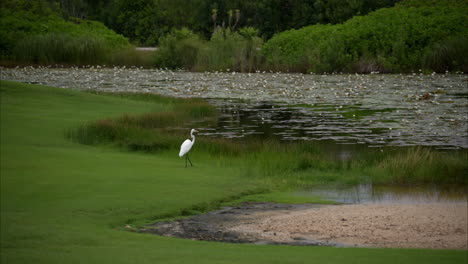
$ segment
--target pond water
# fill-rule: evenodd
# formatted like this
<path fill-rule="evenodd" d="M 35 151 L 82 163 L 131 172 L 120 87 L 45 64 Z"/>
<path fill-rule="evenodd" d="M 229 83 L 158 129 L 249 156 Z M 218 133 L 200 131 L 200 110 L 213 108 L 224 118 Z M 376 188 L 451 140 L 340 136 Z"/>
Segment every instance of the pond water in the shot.
<path fill-rule="evenodd" d="M 432 146 L 444 149 L 468 148 L 468 76 L 459 74 L 442 74 L 424 75 L 420 74 L 394 75 L 371 74 L 367 75 L 314 75 L 275 73 L 224 73 L 214 72 L 200 73 L 132 68 L 103 68 L 99 67 L 81 68 L 1 68 L 1 79 L 42 84 L 78 90 L 94 90 L 112 92 L 143 92 L 182 97 L 198 97 L 205 98 L 218 107 L 222 113 L 215 127 L 202 122 L 187 123 L 187 127 L 196 127 L 201 131 L 200 136 L 224 137 L 233 138 L 251 136 L 277 137 L 283 140 L 298 140 L 331 141 L 340 144 L 360 144 L 371 147 L 394 146 Z"/>
<path fill-rule="evenodd" d="M 429 203 L 468 203 L 467 188 L 456 186 L 447 186 L 443 188 L 439 186 L 424 187 L 410 186 L 374 186 L 371 184 L 362 184 L 354 186 L 338 188 L 320 187 L 315 187 L 309 190 L 304 190 L 294 193 L 300 196 L 309 196 L 320 197 L 326 200 L 342 203 L 359 204 L 379 203 L 402 204 Z"/>

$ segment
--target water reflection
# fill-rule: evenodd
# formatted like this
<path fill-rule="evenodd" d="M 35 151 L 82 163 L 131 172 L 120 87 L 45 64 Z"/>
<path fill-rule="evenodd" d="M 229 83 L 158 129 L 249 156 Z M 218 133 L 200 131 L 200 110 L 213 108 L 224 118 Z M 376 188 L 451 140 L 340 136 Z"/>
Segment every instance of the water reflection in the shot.
<path fill-rule="evenodd" d="M 310 190 L 305 190 L 297 192 L 298 195 L 305 196 L 316 196 L 321 197 L 326 200 L 334 201 L 342 203 L 349 203 L 353 204 L 358 203 L 425 203 L 436 202 L 459 203 L 464 203 L 468 202 L 467 197 L 468 190 L 462 187 L 452 186 L 444 188 L 438 186 L 426 187 L 428 186 L 421 187 L 413 186 L 409 187 L 399 186 L 374 186 L 371 184 L 362 184 L 360 185 L 343 188 L 314 188 Z"/>
<path fill-rule="evenodd" d="M 220 136 L 230 138 L 252 136 L 250 135 L 260 136 L 263 138 L 270 138 L 275 137 L 281 140 L 330 141 L 337 143 L 349 144 L 353 143 L 373 145 L 379 146 L 384 145 L 391 145 L 392 136 L 389 128 L 373 127 L 366 124 L 360 124 L 355 119 L 348 120 L 334 109 L 327 109 L 323 108 L 310 110 L 302 107 L 292 107 L 286 103 L 256 102 L 246 102 L 239 100 L 210 99 L 211 103 L 218 106 L 221 112 L 220 116 L 215 127 L 203 128 L 204 123 L 196 123 L 200 128 L 200 135 L 216 137 Z"/>

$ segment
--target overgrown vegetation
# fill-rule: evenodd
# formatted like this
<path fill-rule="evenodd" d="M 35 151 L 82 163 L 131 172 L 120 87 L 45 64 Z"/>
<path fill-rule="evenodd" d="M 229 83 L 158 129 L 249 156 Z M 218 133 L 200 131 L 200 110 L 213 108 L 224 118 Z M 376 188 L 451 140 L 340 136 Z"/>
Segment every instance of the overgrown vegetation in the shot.
<path fill-rule="evenodd" d="M 194 69 L 201 49 L 206 43 L 197 35 L 185 27 L 180 30 L 174 30 L 169 34 L 161 38 L 160 43 L 160 49 L 156 55 L 156 65 L 173 69 L 179 68 Z"/>
<path fill-rule="evenodd" d="M 161 44 L 160 49 L 156 54 L 156 65 L 173 69 L 181 69 L 201 71 L 214 71 L 218 70 L 225 71 L 234 71 L 251 72 L 257 70 L 261 67 L 262 59 L 260 48 L 262 44 L 262 39 L 257 36 L 258 31 L 253 28 L 242 28 L 237 31 L 233 31 L 229 28 L 221 28 L 217 29 L 209 41 L 205 41 L 199 36 L 186 28 L 179 30 L 175 30 L 161 39 Z"/>
<path fill-rule="evenodd" d="M 229 139 L 198 137 L 197 151 L 208 154 L 214 158 L 232 162 L 241 168 L 241 174 L 248 178 L 259 178 L 270 181 L 274 185 L 287 185 L 299 187 L 314 184 L 347 184 L 368 183 L 398 185 L 419 184 L 431 184 L 468 185 L 468 167 L 466 163 L 468 152 L 461 150 L 446 153 L 422 147 L 402 148 L 387 148 L 383 151 L 371 149 L 364 149 L 349 159 L 342 160 L 328 152 L 323 145 L 309 142 L 282 142 L 274 139 L 250 138 L 233 140 Z M 172 105 L 174 110 L 166 112 L 157 112 L 134 116 L 127 115 L 117 118 L 95 121 L 70 131 L 69 138 L 85 144 L 113 144 L 134 151 L 158 152 L 170 150 L 175 153 L 180 144 L 180 138 L 186 137 L 187 131 L 166 129 L 167 127 L 182 126 L 189 120 L 203 119 L 212 119 L 216 117 L 216 112 L 213 107 L 198 99 L 182 100 L 145 94 L 146 100 L 164 101 Z"/>
<path fill-rule="evenodd" d="M 341 23 L 355 15 L 364 15 L 379 8 L 392 6 L 400 0 L 293 0 L 282 1 L 270 0 L 257 1 L 235 0 L 197 0 L 193 1 L 179 0 L 42 0 L 42 2 L 56 4 L 60 6 L 65 17 L 77 17 L 83 19 L 91 19 L 100 21 L 113 30 L 130 38 L 132 42 L 138 45 L 158 45 L 159 39 L 176 29 L 186 27 L 206 39 L 211 38 L 214 23 L 218 25 L 235 25 L 239 28 L 246 27 L 256 27 L 262 37 L 268 39 L 276 33 L 293 28 L 298 28 L 317 23 Z"/>
<path fill-rule="evenodd" d="M 384 8 L 373 12 L 365 16 L 357 16 L 342 24 L 336 25 L 315 25 L 306 27 L 299 30 L 292 30 L 281 33 L 269 40 L 263 47 L 267 62 L 274 70 L 312 72 L 405 72 L 422 68 L 439 72 L 443 72 L 447 70 L 466 70 L 468 63 L 466 45 L 462 45 L 468 35 L 468 30 L 465 25 L 468 18 L 468 2 L 464 0 L 425 1 L 419 0 L 409 0 L 401 3 L 392 8 Z"/>
<path fill-rule="evenodd" d="M 101 22 L 80 19 L 71 17 L 66 20 L 62 16 L 60 8 L 56 5 L 47 4 L 41 1 L 25 1 L 7 0 L 2 2 L 0 26 L 0 59 L 5 60 L 16 60 L 22 62 L 49 64 L 55 63 L 78 64 L 103 64 L 110 63 L 116 54 L 130 46 L 127 39 L 104 26 Z"/>

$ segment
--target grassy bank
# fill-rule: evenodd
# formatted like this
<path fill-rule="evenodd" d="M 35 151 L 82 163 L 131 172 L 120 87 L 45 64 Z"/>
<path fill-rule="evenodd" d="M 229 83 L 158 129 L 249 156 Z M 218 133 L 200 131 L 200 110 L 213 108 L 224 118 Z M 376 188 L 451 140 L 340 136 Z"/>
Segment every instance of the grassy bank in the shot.
<path fill-rule="evenodd" d="M 132 233 L 124 229 L 125 225 L 151 221 L 158 217 L 178 215 L 201 209 L 194 206 L 205 204 L 207 209 L 212 202 L 234 199 L 243 193 L 251 192 L 262 188 L 262 181 L 241 176 L 237 167 L 227 166 L 220 157 L 214 158 L 201 149 L 194 148 L 196 167 L 185 170 L 183 161 L 177 157 L 177 151 L 159 151 L 149 154 L 141 152 L 132 152 L 106 145 L 94 146 L 75 143 L 66 138 L 67 131 L 85 123 L 108 118 L 117 119 L 125 114 L 139 116 L 149 112 L 166 112 L 174 109 L 175 104 L 157 100 L 137 100 L 130 98 L 85 93 L 55 88 L 2 81 L 0 85 L 1 115 L 0 151 L 1 179 L 1 263 L 8 263 L 246 263 L 302 263 L 306 262 L 329 263 L 466 263 L 466 251 L 436 250 L 348 249 L 339 248 L 242 245 L 192 241 Z"/>

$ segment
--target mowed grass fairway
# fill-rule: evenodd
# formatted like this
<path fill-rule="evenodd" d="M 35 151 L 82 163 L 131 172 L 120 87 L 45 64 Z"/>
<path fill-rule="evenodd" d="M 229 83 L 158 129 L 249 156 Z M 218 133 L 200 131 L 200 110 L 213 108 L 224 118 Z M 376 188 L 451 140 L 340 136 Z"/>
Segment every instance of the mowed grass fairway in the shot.
<path fill-rule="evenodd" d="M 86 122 L 119 115 L 170 110 L 171 105 L 155 102 L 146 102 L 42 86 L 0 81 L 1 107 L 1 263 L 12 263 L 426 263 L 467 263 L 467 251 L 336 248 L 233 244 L 192 241 L 130 232 L 125 229 L 126 224 L 149 222 L 157 217 L 176 215 L 183 209 L 197 204 L 208 203 L 261 187 L 259 183 L 241 176 L 236 167 L 227 167 L 221 162 L 201 153 L 196 153 L 196 144 L 191 157 L 196 167 L 184 169 L 184 160 L 179 158 L 176 151 L 147 154 L 103 146 L 96 147 L 76 144 L 66 138 L 66 132 Z"/>

